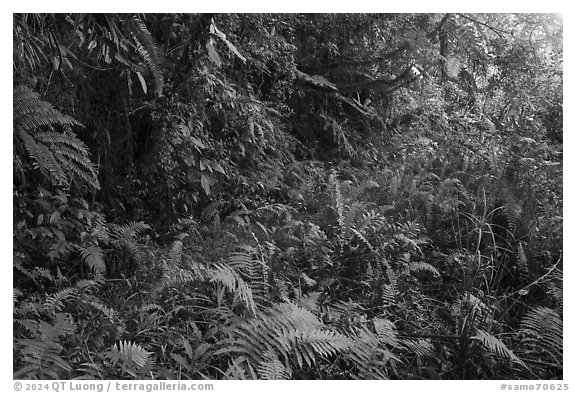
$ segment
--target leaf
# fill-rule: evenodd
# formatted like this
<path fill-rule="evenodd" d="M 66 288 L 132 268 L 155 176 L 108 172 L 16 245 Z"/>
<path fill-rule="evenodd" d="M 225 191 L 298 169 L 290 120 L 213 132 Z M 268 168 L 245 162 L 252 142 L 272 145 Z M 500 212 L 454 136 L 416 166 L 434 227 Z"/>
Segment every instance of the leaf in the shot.
<path fill-rule="evenodd" d="M 222 62 L 218 53 L 214 45 L 214 41 L 211 37 L 207 42 L 206 46 L 210 60 L 215 64 L 218 66 L 222 66 Z"/>
<path fill-rule="evenodd" d="M 87 48 L 89 52 L 97 46 L 97 43 L 95 38 L 94 40 L 93 40 L 89 43 Z"/>
<path fill-rule="evenodd" d="M 190 365 L 186 359 L 182 356 L 178 354 L 174 353 L 171 353 L 170 355 L 177 363 L 181 365 L 186 369 L 190 369 Z"/>
<path fill-rule="evenodd" d="M 199 139 L 193 136 L 190 136 L 190 139 L 193 145 L 199 149 L 197 150 L 203 149 L 207 148 L 206 147 Z"/>
<path fill-rule="evenodd" d="M 143 76 L 139 71 L 135 71 L 136 74 L 140 82 L 142 88 L 145 94 L 147 94 L 147 86 Z"/>
<path fill-rule="evenodd" d="M 59 57 L 53 55 L 52 60 L 54 70 L 58 71 L 60 69 L 60 65 L 61 65 Z"/>
<path fill-rule="evenodd" d="M 215 162 L 212 163 L 212 168 L 216 171 L 221 173 L 225 175 L 226 174 L 225 171 L 219 163 Z"/>
<path fill-rule="evenodd" d="M 208 161 L 204 159 L 203 159 L 201 160 L 200 161 L 200 170 L 204 171 L 207 168 L 211 169 L 208 164 Z"/>
<path fill-rule="evenodd" d="M 239 58 L 245 63 L 246 62 L 246 58 L 242 55 L 240 53 L 236 47 L 226 38 L 226 34 L 221 31 L 215 26 L 215 25 L 213 20 L 210 26 L 210 33 L 217 35 L 221 40 L 225 42 L 229 49 Z"/>
<path fill-rule="evenodd" d="M 202 174 L 201 177 L 201 183 L 202 187 L 207 195 L 210 195 L 210 188 L 211 186 L 210 181 L 208 176 L 204 174 Z"/>

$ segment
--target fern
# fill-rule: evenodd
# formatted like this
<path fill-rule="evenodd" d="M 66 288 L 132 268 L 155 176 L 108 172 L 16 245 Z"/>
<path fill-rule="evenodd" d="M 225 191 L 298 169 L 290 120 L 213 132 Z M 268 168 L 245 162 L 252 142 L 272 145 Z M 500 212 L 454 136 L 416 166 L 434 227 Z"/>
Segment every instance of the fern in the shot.
<path fill-rule="evenodd" d="M 40 99 L 40 96 L 25 86 L 19 86 L 14 88 L 13 95 L 13 102 L 14 128 L 20 130 L 27 132 L 33 131 L 38 128 L 49 127 L 55 125 L 72 127 L 73 126 L 81 126 L 81 124 L 72 118 L 65 115 L 57 110 L 49 103 Z M 72 141 L 67 141 L 72 147 L 76 144 Z"/>
<path fill-rule="evenodd" d="M 67 300 L 74 299 L 78 298 L 78 290 L 75 288 L 66 288 L 54 294 L 46 296 L 46 297 L 42 305 L 43 307 L 43 312 L 47 313 L 54 314 L 61 311 L 64 305 Z"/>
<path fill-rule="evenodd" d="M 286 380 L 290 379 L 291 375 L 289 371 L 275 355 L 272 351 L 266 353 L 267 360 L 259 364 L 256 370 L 261 379 L 266 380 Z"/>
<path fill-rule="evenodd" d="M 151 355 L 153 355 L 138 344 L 125 340 L 115 344 L 106 352 L 105 356 L 111 361 L 113 365 L 120 364 L 123 370 L 133 377 L 138 378 L 138 375 L 150 368 L 153 363 Z"/>
<path fill-rule="evenodd" d="M 434 346 L 430 342 L 429 340 L 425 339 L 420 339 L 416 340 L 410 339 L 406 339 L 401 342 L 409 351 L 415 354 L 418 358 L 422 358 L 429 357 L 433 358 L 437 356 Z"/>
<path fill-rule="evenodd" d="M 221 200 L 216 201 L 212 202 L 205 207 L 202 211 L 200 217 L 201 221 L 204 222 L 215 221 L 219 220 L 221 211 L 225 204 L 225 202 Z"/>
<path fill-rule="evenodd" d="M 494 336 L 484 330 L 478 329 L 475 335 L 469 338 L 471 339 L 479 341 L 490 353 L 499 357 L 505 358 L 522 366 L 526 368 L 526 366 L 523 361 L 518 358 L 503 342 Z"/>
<path fill-rule="evenodd" d="M 123 21 L 129 33 L 133 38 L 135 47 L 138 54 L 145 62 L 154 77 L 154 90 L 159 94 L 161 94 L 164 81 L 162 72 L 160 68 L 162 61 L 161 53 L 154 40 L 143 21 L 136 15 L 131 15 Z"/>
<path fill-rule="evenodd" d="M 233 303 L 240 302 L 245 306 L 249 313 L 254 314 L 257 312 L 257 307 L 252 290 L 251 283 L 246 281 L 243 277 L 251 277 L 242 272 L 242 267 L 249 266 L 253 263 L 251 256 L 242 253 L 236 254 L 230 257 L 231 264 L 225 263 L 216 263 L 206 266 L 191 260 L 187 261 L 185 268 L 179 266 L 181 260 L 183 256 L 183 243 L 179 240 L 175 240 L 172 246 L 169 255 L 170 259 L 169 263 L 164 262 L 164 277 L 155 288 L 153 292 L 157 293 L 168 287 L 180 286 L 192 283 L 206 282 L 221 286 L 233 296 Z"/>
<path fill-rule="evenodd" d="M 433 274 L 434 276 L 439 277 L 441 276 L 439 272 L 435 267 L 430 264 L 426 262 L 411 262 L 405 266 L 405 273 L 409 273 L 419 271 L 427 271 Z"/>
<path fill-rule="evenodd" d="M 139 222 L 131 222 L 125 225 L 109 224 L 110 229 L 109 230 L 110 236 L 115 239 L 126 242 L 138 240 L 136 239 L 146 231 L 150 229 L 150 226 L 141 221 Z"/>
<path fill-rule="evenodd" d="M 18 340 L 16 348 L 20 352 L 21 360 L 25 365 L 12 374 L 14 379 L 60 379 L 72 370 L 69 363 L 60 356 L 63 348 L 60 344 L 42 339 L 24 339 Z"/>
<path fill-rule="evenodd" d="M 257 308 L 252 291 L 252 289 L 240 275 L 233 269 L 222 264 L 214 264 L 207 272 L 211 280 L 209 281 L 222 285 L 231 293 L 244 304 L 250 313 L 254 314 L 257 312 Z"/>
<path fill-rule="evenodd" d="M 14 378 L 59 379 L 66 377 L 71 370 L 71 366 L 66 359 L 61 356 L 64 348 L 59 342 L 65 338 L 73 335 L 77 327 L 71 314 L 60 312 L 66 301 L 76 298 L 76 292 L 73 288 L 69 288 L 47 297 L 43 303 L 31 302 L 25 302 L 21 304 L 17 304 L 14 310 L 14 321 L 15 325 L 14 334 L 14 350 L 18 355 L 18 364 L 14 367 L 19 367 L 14 373 Z"/>
<path fill-rule="evenodd" d="M 518 244 L 517 252 L 517 256 L 518 262 L 520 269 L 520 275 L 525 276 L 528 271 L 527 258 L 521 240 Z"/>
<path fill-rule="evenodd" d="M 351 349 L 346 352 L 344 356 L 356 371 L 351 374 L 352 379 L 388 379 L 387 371 L 389 367 L 394 368 L 394 363 L 400 362 L 400 359 L 393 354 L 391 349 L 395 348 L 399 348 L 396 338 L 396 332 L 392 325 L 389 325 L 387 320 L 385 331 L 381 330 L 375 334 L 365 326 L 357 329 L 352 329 L 352 333 L 350 336 L 353 341 Z"/>
<path fill-rule="evenodd" d="M 172 244 L 170 251 L 170 260 L 173 266 L 177 266 L 180 262 L 182 256 L 183 242 L 179 240 L 175 240 Z"/>
<path fill-rule="evenodd" d="M 102 277 L 106 270 L 106 266 L 103 251 L 100 247 L 96 246 L 89 246 L 85 247 L 78 247 L 80 251 L 83 261 L 93 270 L 97 277 Z"/>
<path fill-rule="evenodd" d="M 77 121 L 65 115 L 53 108 L 51 104 L 40 99 L 38 94 L 24 86 L 14 87 L 14 129 L 24 148 L 32 160 L 34 167 L 39 169 L 51 182 L 57 185 L 68 185 L 72 179 L 78 179 L 97 189 L 101 188 L 97 179 L 96 170 L 89 157 L 89 153 L 85 145 L 69 129 L 73 126 L 82 126 Z M 56 125 L 62 128 L 63 132 L 45 131 L 41 129 L 53 129 Z"/>
<path fill-rule="evenodd" d="M 290 371 L 294 367 L 302 368 L 305 364 L 311 367 L 319 357 L 328 357 L 351 346 L 351 341 L 346 337 L 338 333 L 322 330 L 323 324 L 315 315 L 308 311 L 289 303 L 282 303 L 268 310 L 257 318 L 246 320 L 239 320 L 231 325 L 227 330 L 229 337 L 219 344 L 223 347 L 214 354 L 233 354 L 234 353 L 246 357 L 250 365 L 257 368 L 259 364 L 268 362 L 267 355 L 272 351 L 282 360 L 285 367 Z"/>
<path fill-rule="evenodd" d="M 521 331 L 523 334 L 523 342 L 527 347 L 531 347 L 535 349 L 536 353 L 546 353 L 556 366 L 562 368 L 563 350 L 563 324 L 560 315 L 551 309 L 544 307 L 536 307 L 527 313 L 527 315 L 522 319 L 521 326 Z"/>
<path fill-rule="evenodd" d="M 376 333 L 365 327 L 352 327 L 346 332 L 336 331 L 323 324 L 316 314 L 290 303 L 281 303 L 269 308 L 255 318 L 249 319 L 239 319 L 226 328 L 225 333 L 229 336 L 220 344 L 221 348 L 214 355 L 235 355 L 234 365 L 242 364 L 245 370 L 244 374 L 249 373 L 250 368 L 256 369 L 262 378 L 284 378 L 291 375 L 298 369 L 309 369 L 334 359 L 340 358 L 349 365 L 353 378 L 370 379 L 386 379 L 387 375 L 383 367 L 400 361 L 390 350 L 402 347 L 393 324 L 386 319 L 376 319 L 374 322 Z M 308 304 L 317 311 L 317 303 Z M 342 304 L 344 316 L 347 312 L 346 305 Z"/>

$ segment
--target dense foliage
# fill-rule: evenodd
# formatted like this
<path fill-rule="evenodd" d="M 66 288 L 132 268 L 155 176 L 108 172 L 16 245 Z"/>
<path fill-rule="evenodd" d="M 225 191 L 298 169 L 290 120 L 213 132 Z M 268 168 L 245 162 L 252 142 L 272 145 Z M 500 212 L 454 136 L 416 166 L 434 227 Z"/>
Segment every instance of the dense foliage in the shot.
<path fill-rule="evenodd" d="M 562 292 L 562 20 L 554 14 L 16 14 L 13 18 L 13 268 L 14 378 L 37 379 L 555 379 L 563 377 Z"/>

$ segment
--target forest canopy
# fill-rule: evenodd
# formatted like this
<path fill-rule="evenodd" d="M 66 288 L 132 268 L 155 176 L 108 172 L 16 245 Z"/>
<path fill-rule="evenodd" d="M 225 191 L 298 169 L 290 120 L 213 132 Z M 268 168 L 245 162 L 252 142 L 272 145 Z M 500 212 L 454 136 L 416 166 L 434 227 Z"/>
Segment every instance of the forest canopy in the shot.
<path fill-rule="evenodd" d="M 13 376 L 18 379 L 563 379 L 563 41 L 561 16 L 550 14 L 68 14 L 13 14 Z"/>

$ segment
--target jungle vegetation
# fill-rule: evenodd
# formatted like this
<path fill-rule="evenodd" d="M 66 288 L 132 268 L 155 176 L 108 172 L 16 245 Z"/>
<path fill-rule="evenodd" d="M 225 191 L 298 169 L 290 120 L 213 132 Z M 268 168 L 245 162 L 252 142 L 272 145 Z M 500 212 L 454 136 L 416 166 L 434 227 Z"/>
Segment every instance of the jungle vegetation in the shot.
<path fill-rule="evenodd" d="M 562 16 L 547 14 L 13 14 L 13 377 L 17 379 L 559 379 L 563 378 L 563 272 L 562 243 L 563 115 Z"/>

